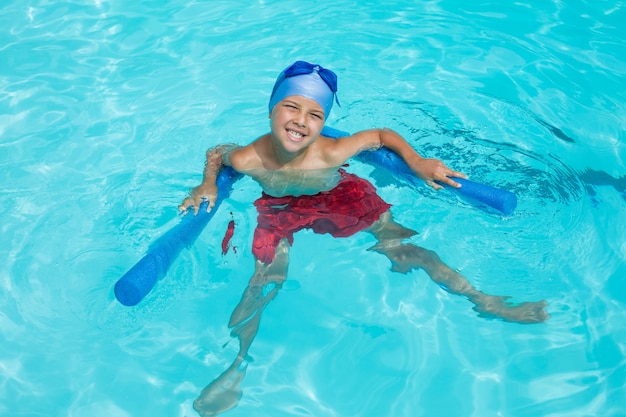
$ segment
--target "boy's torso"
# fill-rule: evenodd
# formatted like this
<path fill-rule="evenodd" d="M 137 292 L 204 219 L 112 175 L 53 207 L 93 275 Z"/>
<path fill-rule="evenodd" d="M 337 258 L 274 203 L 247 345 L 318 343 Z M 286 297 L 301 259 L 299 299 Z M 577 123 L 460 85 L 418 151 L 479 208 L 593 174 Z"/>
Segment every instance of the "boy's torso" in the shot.
<path fill-rule="evenodd" d="M 313 195 L 323 191 L 328 191 L 333 189 L 337 185 L 341 178 L 338 166 L 329 168 L 312 170 L 289 169 L 287 170 L 276 170 L 254 169 L 245 173 L 251 177 L 260 184 L 264 192 L 269 195 L 276 197 L 288 196 Z"/>

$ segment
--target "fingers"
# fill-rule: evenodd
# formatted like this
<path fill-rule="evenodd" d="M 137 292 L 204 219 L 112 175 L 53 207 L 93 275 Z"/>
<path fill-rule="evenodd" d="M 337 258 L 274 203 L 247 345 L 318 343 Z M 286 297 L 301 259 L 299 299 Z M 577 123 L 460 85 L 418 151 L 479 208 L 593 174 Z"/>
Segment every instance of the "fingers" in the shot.
<path fill-rule="evenodd" d="M 450 186 L 456 188 L 460 188 L 462 185 L 453 179 L 456 178 L 461 178 L 465 179 L 468 177 L 466 175 L 460 172 L 452 170 L 443 164 L 439 168 L 433 175 L 433 183 L 432 187 L 438 190 L 444 187 L 440 184 L 442 184 Z"/>
<path fill-rule="evenodd" d="M 205 196 L 189 197 L 185 198 L 182 203 L 178 207 L 179 212 L 182 216 L 186 215 L 190 208 L 193 208 L 194 215 L 198 215 L 202 203 L 206 202 L 207 204 L 206 213 L 211 212 L 215 206 L 216 202 L 216 196 L 211 195 L 207 197 Z"/>
<path fill-rule="evenodd" d="M 209 200 L 208 198 L 207 209 L 207 213 L 211 211 L 214 208 L 216 200 L 214 199 L 216 198 L 210 198 Z"/>
<path fill-rule="evenodd" d="M 199 200 L 195 198 L 189 197 L 188 197 L 183 200 L 182 204 L 178 206 L 178 210 L 179 210 L 181 215 L 183 216 L 187 214 L 190 208 L 193 208 L 194 215 L 197 215 L 199 211 L 200 205 L 202 200 Z"/>
<path fill-rule="evenodd" d="M 440 182 L 444 183 L 452 187 L 456 188 L 460 188 L 461 186 L 462 185 L 455 181 L 451 178 L 447 176 L 445 176 Z"/>
<path fill-rule="evenodd" d="M 433 180 L 427 180 L 426 183 L 428 185 L 434 189 L 437 190 L 443 189 L 444 187 Z"/>
<path fill-rule="evenodd" d="M 442 189 L 446 185 L 456 188 L 460 188 L 462 185 L 449 176 L 445 174 L 437 174 L 433 175 L 433 179 L 430 179 L 426 181 L 427 184 L 436 190 Z M 463 178 L 461 177 L 462 174 L 457 176 Z M 456 171 L 455 174 L 459 174 Z"/>
<path fill-rule="evenodd" d="M 468 178 L 466 174 L 456 171 L 450 170 L 450 171 L 447 175 L 447 176 L 452 177 L 454 177 L 466 179 Z"/>
<path fill-rule="evenodd" d="M 436 190 L 442 189 L 444 185 L 456 188 L 460 188 L 462 185 L 455 181 L 454 178 L 467 178 L 465 174 L 448 168 L 443 162 L 437 159 L 427 159 L 420 159 L 413 167 L 414 170 L 419 177 L 425 180 L 428 185 Z"/>
<path fill-rule="evenodd" d="M 192 198 L 188 197 L 183 200 L 183 202 L 178 206 L 178 210 L 183 217 L 187 212 L 189 208 L 190 207 L 194 206 L 194 202 Z"/>

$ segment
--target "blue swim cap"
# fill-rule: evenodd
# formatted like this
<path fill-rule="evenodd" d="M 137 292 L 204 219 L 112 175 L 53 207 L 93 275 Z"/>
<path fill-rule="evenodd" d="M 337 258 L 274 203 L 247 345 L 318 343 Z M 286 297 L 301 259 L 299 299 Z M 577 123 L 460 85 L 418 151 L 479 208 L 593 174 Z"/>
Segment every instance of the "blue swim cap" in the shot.
<path fill-rule="evenodd" d="M 278 77 L 274 85 L 268 108 L 270 113 L 276 104 L 287 97 L 297 95 L 316 101 L 323 108 L 325 118 L 327 118 L 330 112 L 334 101 L 339 105 L 336 95 L 337 89 L 337 78 L 335 73 L 318 65 L 309 63 L 304 61 L 297 61 L 283 71 Z"/>

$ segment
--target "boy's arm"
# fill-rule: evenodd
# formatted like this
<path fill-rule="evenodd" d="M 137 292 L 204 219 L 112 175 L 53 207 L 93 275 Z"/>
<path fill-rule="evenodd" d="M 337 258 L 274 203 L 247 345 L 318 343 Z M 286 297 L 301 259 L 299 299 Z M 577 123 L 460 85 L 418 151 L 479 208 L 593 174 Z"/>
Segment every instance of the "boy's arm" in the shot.
<path fill-rule="evenodd" d="M 193 207 L 194 211 L 194 215 L 196 215 L 202 202 L 208 201 L 207 212 L 211 211 L 215 204 L 217 197 L 217 186 L 216 184 L 217 176 L 222 166 L 230 166 L 228 155 L 232 150 L 239 146 L 230 144 L 219 145 L 206 151 L 206 161 L 201 184 L 193 188 L 190 193 L 190 196 L 184 199 L 181 205 L 177 208 L 185 214 L 188 208 Z"/>
<path fill-rule="evenodd" d="M 465 174 L 453 170 L 446 166 L 443 162 L 438 159 L 421 157 L 400 135 L 393 131 L 388 129 L 380 129 L 381 144 L 389 148 L 402 157 L 402 158 L 413 171 L 430 186 L 436 189 L 444 188 L 435 181 L 447 184 L 456 188 L 462 186 L 449 177 L 454 177 L 467 178 Z"/>
<path fill-rule="evenodd" d="M 392 130 L 388 129 L 377 129 L 357 133 L 353 137 L 358 139 L 366 143 L 373 142 L 377 142 L 379 146 L 384 146 L 392 150 L 400 156 L 414 172 L 430 186 L 436 189 L 444 188 L 435 181 L 441 182 L 457 188 L 462 186 L 449 177 L 454 177 L 467 178 L 464 174 L 453 170 L 449 168 L 441 161 L 437 159 L 421 157 L 410 144 L 408 144 L 404 138 Z"/>

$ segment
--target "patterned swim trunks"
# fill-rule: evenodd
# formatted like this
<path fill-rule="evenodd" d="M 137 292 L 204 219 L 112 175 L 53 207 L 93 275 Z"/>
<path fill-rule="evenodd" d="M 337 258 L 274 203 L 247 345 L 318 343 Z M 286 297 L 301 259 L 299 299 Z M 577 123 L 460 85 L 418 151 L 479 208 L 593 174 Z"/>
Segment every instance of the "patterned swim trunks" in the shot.
<path fill-rule="evenodd" d="M 328 233 L 335 237 L 348 237 L 371 226 L 385 212 L 391 207 L 377 195 L 375 187 L 366 180 L 340 170 L 341 179 L 335 188 L 313 195 L 274 197 L 264 194 L 254 203 L 258 212 L 258 225 L 255 231 L 252 250 L 255 257 L 263 263 L 268 264 L 272 262 L 275 254 L 275 250 L 281 239 L 287 238 L 290 245 L 293 244 L 293 233 L 303 229 L 310 229 L 319 234 Z"/>

